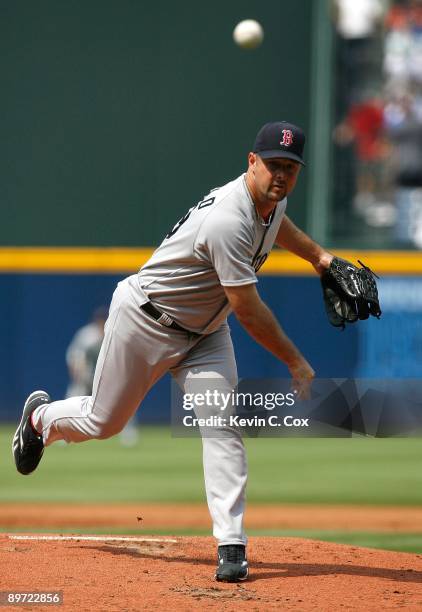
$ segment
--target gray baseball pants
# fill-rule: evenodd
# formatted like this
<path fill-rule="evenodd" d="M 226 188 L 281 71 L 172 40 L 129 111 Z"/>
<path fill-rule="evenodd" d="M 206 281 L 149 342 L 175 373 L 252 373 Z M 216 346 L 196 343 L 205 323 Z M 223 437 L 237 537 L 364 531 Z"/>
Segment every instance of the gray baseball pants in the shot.
<path fill-rule="evenodd" d="M 197 392 L 199 379 L 206 379 L 208 388 L 210 379 L 215 379 L 215 387 L 222 391 L 230 391 L 237 383 L 237 372 L 233 348 L 228 325 L 224 324 L 210 335 L 197 336 L 163 326 L 141 310 L 140 305 L 146 302 L 145 295 L 139 287 L 136 274 L 119 283 L 113 295 L 105 328 L 105 334 L 95 372 L 92 396 L 74 397 L 42 406 L 35 410 L 32 417 L 34 427 L 42 433 L 45 447 L 57 440 L 72 442 L 108 438 L 120 432 L 135 412 L 148 391 L 168 370 L 186 393 Z M 213 521 L 213 533 L 219 544 L 246 544 L 246 536 L 243 527 L 247 470 L 245 451 L 242 440 L 238 432 L 229 427 L 222 427 L 220 432 L 215 432 L 212 437 L 202 435 L 205 486 L 209 510 Z"/>

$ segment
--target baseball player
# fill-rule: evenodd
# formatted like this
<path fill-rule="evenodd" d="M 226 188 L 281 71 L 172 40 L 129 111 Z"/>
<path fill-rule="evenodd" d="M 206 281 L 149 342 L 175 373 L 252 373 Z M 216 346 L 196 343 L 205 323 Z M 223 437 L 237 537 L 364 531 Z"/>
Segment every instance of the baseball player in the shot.
<path fill-rule="evenodd" d="M 95 368 L 104 335 L 104 327 L 108 312 L 105 307 L 100 307 L 95 310 L 91 321 L 76 331 L 66 351 L 66 363 L 68 367 L 70 381 L 66 393 L 66 397 L 87 395 L 91 394 Z"/>
<path fill-rule="evenodd" d="M 232 390 L 237 382 L 237 370 L 227 317 L 232 311 L 251 336 L 286 365 L 299 392 L 305 390 L 314 376 L 313 368 L 285 333 L 258 293 L 256 273 L 266 259 L 274 244 L 281 246 L 310 262 L 320 275 L 329 267 L 333 257 L 297 227 L 285 214 L 288 196 L 294 189 L 303 162 L 304 134 L 300 128 L 288 122 L 275 122 L 264 125 L 257 135 L 246 173 L 207 194 L 179 220 L 140 271 L 119 283 L 113 295 L 105 328 L 105 334 L 95 372 L 92 395 L 52 402 L 47 392 L 35 391 L 26 399 L 21 420 L 13 440 L 13 451 L 17 469 L 21 474 L 29 474 L 38 466 L 45 447 L 57 440 L 72 442 L 109 438 L 122 430 L 154 383 L 169 370 L 185 393 L 189 393 L 201 379 L 214 382 L 219 390 Z M 247 579 L 246 538 L 243 526 L 247 469 L 244 446 L 238 431 L 222 425 L 218 436 L 203 436 L 203 458 L 206 494 L 213 525 L 213 533 L 218 543 L 217 580 L 235 582 Z"/>
<path fill-rule="evenodd" d="M 77 330 L 68 347 L 66 353 L 66 361 L 68 368 L 70 379 L 66 392 L 66 398 L 77 396 L 84 396 L 91 395 L 96 365 L 104 336 L 104 328 L 107 317 L 108 310 L 104 306 L 100 306 L 93 312 L 92 321 Z M 122 445 L 128 447 L 136 445 L 138 438 L 138 434 L 135 417 L 132 417 L 119 434 L 119 440 Z"/>

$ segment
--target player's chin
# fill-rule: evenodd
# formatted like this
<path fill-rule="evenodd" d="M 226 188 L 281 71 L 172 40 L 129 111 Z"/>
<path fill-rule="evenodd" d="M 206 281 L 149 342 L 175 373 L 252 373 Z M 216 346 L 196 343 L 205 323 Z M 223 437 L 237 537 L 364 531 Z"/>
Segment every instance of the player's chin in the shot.
<path fill-rule="evenodd" d="M 285 196 L 286 198 L 286 188 L 284 187 L 280 187 L 274 186 L 269 190 L 268 194 L 269 198 L 274 200 L 277 201 L 282 200 Z"/>

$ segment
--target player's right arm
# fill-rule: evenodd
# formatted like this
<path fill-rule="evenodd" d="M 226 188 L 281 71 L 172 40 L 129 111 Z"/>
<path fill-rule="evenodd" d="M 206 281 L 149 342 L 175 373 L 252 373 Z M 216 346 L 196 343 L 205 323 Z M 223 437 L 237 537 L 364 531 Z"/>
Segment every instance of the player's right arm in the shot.
<path fill-rule="evenodd" d="M 240 323 L 255 340 L 279 359 L 286 364 L 293 379 L 295 387 L 301 390 L 306 390 L 307 385 L 315 375 L 314 370 L 283 330 L 268 306 L 262 301 L 254 284 L 237 286 L 223 286 L 232 309 Z"/>

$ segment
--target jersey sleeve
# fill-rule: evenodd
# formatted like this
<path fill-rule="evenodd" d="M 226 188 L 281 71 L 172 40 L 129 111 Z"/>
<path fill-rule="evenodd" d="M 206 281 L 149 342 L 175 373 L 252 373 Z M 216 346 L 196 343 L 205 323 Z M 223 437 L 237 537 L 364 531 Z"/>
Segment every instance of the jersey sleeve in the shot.
<path fill-rule="evenodd" d="M 232 214 L 226 216 L 213 213 L 205 219 L 198 232 L 194 246 L 195 253 L 203 260 L 207 261 L 215 270 L 222 286 L 227 286 L 245 285 L 257 282 L 256 274 L 252 265 L 253 253 L 253 231 L 244 220 Z"/>

